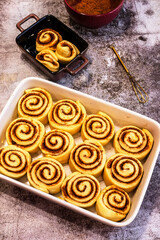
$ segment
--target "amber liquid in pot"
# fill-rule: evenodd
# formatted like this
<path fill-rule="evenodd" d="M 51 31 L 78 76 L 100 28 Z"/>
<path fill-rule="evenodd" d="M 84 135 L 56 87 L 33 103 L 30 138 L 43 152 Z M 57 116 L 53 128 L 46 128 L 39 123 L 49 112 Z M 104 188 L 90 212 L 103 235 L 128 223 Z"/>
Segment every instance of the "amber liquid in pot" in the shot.
<path fill-rule="evenodd" d="M 111 11 L 117 7 L 121 1 L 122 0 L 67 0 L 68 4 L 74 9 L 79 12 L 82 13 L 89 15 L 97 15 L 104 14 Z"/>

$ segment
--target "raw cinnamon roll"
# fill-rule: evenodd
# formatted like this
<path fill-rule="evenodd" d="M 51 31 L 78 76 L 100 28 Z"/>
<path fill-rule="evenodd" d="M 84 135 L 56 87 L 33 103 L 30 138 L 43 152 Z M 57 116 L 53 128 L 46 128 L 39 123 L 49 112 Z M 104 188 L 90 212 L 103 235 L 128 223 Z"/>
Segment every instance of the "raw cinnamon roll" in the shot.
<path fill-rule="evenodd" d="M 102 145 L 98 142 L 94 140 L 84 140 L 86 141 L 75 146 L 71 152 L 69 161 L 69 165 L 72 171 L 77 171 L 83 173 L 90 174 L 96 177 L 97 177 L 101 174 L 104 167 L 106 161 L 105 152 L 105 151 Z"/>
<path fill-rule="evenodd" d="M 107 114 L 102 112 L 98 112 L 98 114 L 92 114 L 87 116 L 82 126 L 81 133 L 82 138 L 83 140 L 88 139 L 94 139 L 98 141 L 103 145 L 105 145 L 113 138 L 114 134 L 114 124 L 112 120 Z"/>
<path fill-rule="evenodd" d="M 36 43 L 36 50 L 39 52 L 47 48 L 48 50 L 48 48 L 52 50 L 56 50 L 57 45 L 61 40 L 62 42 L 62 37 L 59 33 L 52 29 L 48 28 L 42 30 L 37 34 Z"/>
<path fill-rule="evenodd" d="M 59 64 L 58 59 L 56 55 L 52 50 L 48 49 L 45 49 L 41 51 L 36 55 L 36 59 L 45 66 L 51 71 L 53 72 L 57 72 L 59 69 Z"/>
<path fill-rule="evenodd" d="M 6 131 L 6 137 L 8 144 L 16 145 L 16 146 L 21 148 L 31 153 L 37 152 L 39 148 L 39 144 L 41 139 L 45 133 L 45 129 L 43 124 L 40 121 L 31 119 L 29 118 L 17 118 L 11 122 Z"/>
<path fill-rule="evenodd" d="M 63 100 L 57 101 L 52 107 L 50 111 L 48 116 L 49 120 L 49 123 L 52 129 L 53 128 L 60 129 L 68 132 L 72 134 L 73 134 L 77 133 L 80 129 L 83 122 L 86 116 L 86 111 L 83 105 L 78 101 L 75 102 L 75 101 L 69 99 L 65 99 Z"/>
<path fill-rule="evenodd" d="M 0 156 L 0 173 L 12 178 L 17 179 L 25 175 L 29 166 L 31 162 L 31 158 L 30 154 L 26 151 L 20 148 L 13 145 L 8 145 L 10 146 L 4 146 L 6 147 L 2 148 Z"/>
<path fill-rule="evenodd" d="M 130 198 L 128 194 L 123 190 L 113 185 L 112 185 L 103 189 L 98 198 L 96 204 L 96 208 L 97 214 L 101 215 L 103 217 L 113 221 L 119 221 L 125 218 L 128 213 L 130 209 Z"/>
<path fill-rule="evenodd" d="M 55 52 L 57 56 L 60 63 L 65 64 L 69 63 L 72 60 L 80 53 L 76 46 L 70 42 L 65 40 L 64 40 L 60 42 L 59 42 L 56 49 L 56 52 Z"/>
<path fill-rule="evenodd" d="M 56 193 L 60 192 L 61 186 L 65 178 L 65 171 L 63 167 L 58 161 L 48 157 L 44 157 L 37 159 L 32 162 L 27 171 L 27 176 L 30 184 L 35 188 L 44 192 L 52 194 L 56 194 Z"/>
<path fill-rule="evenodd" d="M 70 174 L 64 181 L 62 185 L 62 194 L 65 200 L 71 203 L 80 207 L 86 208 L 91 206 L 95 203 L 100 192 L 100 184 L 97 179 L 93 176 L 88 174 L 82 174 L 78 172 L 73 172 L 75 173 Z"/>
<path fill-rule="evenodd" d="M 153 137 L 149 131 L 145 129 L 142 129 L 142 130 L 137 127 L 133 126 L 125 126 L 117 131 L 114 138 L 113 144 L 116 151 L 116 152 L 121 153 L 128 154 L 126 155 L 132 156 L 140 160 L 144 159 L 148 154 L 151 150 L 153 143 Z"/>
<path fill-rule="evenodd" d="M 74 139 L 71 134 L 65 131 L 61 130 L 54 129 L 46 133 L 44 137 L 42 139 L 40 143 L 40 148 L 43 154 L 46 155 L 50 155 L 61 163 L 67 163 L 69 158 L 70 153 L 75 144 Z"/>
<path fill-rule="evenodd" d="M 122 154 L 115 154 L 107 160 L 105 165 L 104 170 L 103 177 L 106 184 L 107 185 L 112 185 L 112 184 L 121 188 L 128 192 L 132 191 L 139 183 L 142 177 L 143 173 L 143 167 L 140 161 L 137 159 L 133 157 L 124 155 Z"/>
<path fill-rule="evenodd" d="M 27 89 L 24 94 L 20 99 L 18 103 L 18 115 L 21 117 L 28 117 L 39 120 L 40 121 L 44 124 L 46 124 L 48 121 L 48 113 L 52 105 L 52 98 L 49 92 L 48 93 L 45 89 L 39 88 L 35 88 L 31 89 Z"/>

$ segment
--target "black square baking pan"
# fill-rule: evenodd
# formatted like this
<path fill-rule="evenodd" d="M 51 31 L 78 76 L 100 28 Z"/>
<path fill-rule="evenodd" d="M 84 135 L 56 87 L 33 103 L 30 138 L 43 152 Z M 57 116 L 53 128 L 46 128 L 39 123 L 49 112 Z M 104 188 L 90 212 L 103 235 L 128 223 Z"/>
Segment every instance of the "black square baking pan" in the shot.
<path fill-rule="evenodd" d="M 67 26 L 62 22 L 52 15 L 47 15 L 41 18 L 40 18 L 36 15 L 33 13 L 31 13 L 16 24 L 17 28 L 22 32 L 16 37 L 16 42 L 20 48 L 21 50 L 31 61 L 33 63 L 41 70 L 53 81 L 55 81 L 61 78 L 67 72 L 71 74 L 71 75 L 75 75 L 77 73 L 88 64 L 88 60 L 84 55 L 88 48 L 88 43 L 75 32 Z M 69 41 L 75 45 L 79 50 L 79 54 L 71 61 L 67 64 L 60 64 L 60 68 L 57 72 L 53 72 L 46 67 L 37 60 L 36 61 L 36 56 L 38 52 L 36 50 L 36 38 L 38 33 L 45 28 L 50 28 L 56 31 L 61 35 L 63 39 Z M 25 22 L 33 17 L 37 21 L 34 23 L 26 29 L 23 29 L 21 25 Z"/>

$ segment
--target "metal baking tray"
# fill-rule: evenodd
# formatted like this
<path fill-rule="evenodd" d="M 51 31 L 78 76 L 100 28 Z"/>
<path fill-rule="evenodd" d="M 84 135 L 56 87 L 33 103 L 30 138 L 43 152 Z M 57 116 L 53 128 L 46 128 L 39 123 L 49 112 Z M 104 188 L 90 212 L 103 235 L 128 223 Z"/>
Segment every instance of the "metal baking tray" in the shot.
<path fill-rule="evenodd" d="M 88 60 L 84 55 L 88 48 L 88 43 L 75 32 L 55 17 L 52 15 L 47 15 L 41 18 L 40 18 L 36 15 L 32 13 L 21 20 L 16 24 L 17 28 L 22 32 L 16 37 L 16 42 L 20 48 L 21 50 L 29 59 L 33 63 L 41 70 L 53 81 L 55 81 L 63 77 L 66 72 L 71 73 L 69 74 L 74 75 L 76 74 L 88 64 Z M 72 60 L 69 64 L 65 65 L 60 64 L 60 68 L 58 72 L 53 72 L 51 71 L 37 60 L 35 58 L 37 53 L 36 48 L 36 37 L 39 31 L 45 28 L 49 28 L 53 29 L 61 34 L 62 38 L 71 42 L 79 49 L 80 53 L 77 57 Z M 36 20 L 36 22 L 24 30 L 21 25 L 32 18 Z"/>
<path fill-rule="evenodd" d="M 0 116 L 0 147 L 7 145 L 5 138 L 6 129 L 11 121 L 17 117 L 17 104 L 20 97 L 24 94 L 24 90 L 35 87 L 40 87 L 45 89 L 50 92 L 54 102 L 61 99 L 68 98 L 74 100 L 78 100 L 84 105 L 86 109 L 88 114 L 93 113 L 97 113 L 98 111 L 102 111 L 108 113 L 113 120 L 115 127 L 116 131 L 121 127 L 128 125 L 134 125 L 140 128 L 145 128 L 149 130 L 152 134 L 154 138 L 154 144 L 152 149 L 146 160 L 143 162 L 144 174 L 142 179 L 138 187 L 133 192 L 129 193 L 131 200 L 131 208 L 129 213 L 126 218 L 119 222 L 115 222 L 104 218 L 96 214 L 95 207 L 93 207 L 86 209 L 81 208 L 67 202 L 59 198 L 61 194 L 52 195 L 45 193 L 30 186 L 27 180 L 27 177 L 25 176 L 18 180 L 12 179 L 4 175 L 0 174 L 0 179 L 8 182 L 9 183 L 27 190 L 44 198 L 53 202 L 53 203 L 57 203 L 71 209 L 76 212 L 84 215 L 104 223 L 104 224 L 111 225 L 117 227 L 122 227 L 127 225 L 131 223 L 137 215 L 150 181 L 153 170 L 157 160 L 160 148 L 160 125 L 155 121 L 145 116 L 141 115 L 137 113 L 105 101 L 74 90 L 40 78 L 30 77 L 22 80 L 13 93 L 7 103 L 2 112 Z M 106 154 L 106 159 L 115 153 L 115 152 L 111 142 L 105 146 Z M 76 144 L 82 141 L 80 133 L 74 135 Z M 97 179 L 100 181 L 101 190 L 106 186 L 101 176 Z M 71 173 L 70 169 L 68 164 L 64 165 L 66 175 Z M 33 155 L 33 160 L 37 158 L 42 156 L 40 151 L 39 153 Z M 46 131 L 49 130 L 49 126 L 46 126 Z"/>

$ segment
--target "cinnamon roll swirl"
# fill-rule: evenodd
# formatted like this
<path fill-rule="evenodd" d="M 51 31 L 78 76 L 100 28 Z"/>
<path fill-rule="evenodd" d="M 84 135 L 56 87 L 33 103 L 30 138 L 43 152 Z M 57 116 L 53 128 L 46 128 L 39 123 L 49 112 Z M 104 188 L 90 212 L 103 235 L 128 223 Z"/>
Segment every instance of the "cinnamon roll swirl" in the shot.
<path fill-rule="evenodd" d="M 51 71 L 53 72 L 57 72 L 59 69 L 59 64 L 58 59 L 55 53 L 53 53 L 55 52 L 49 49 L 45 49 L 41 51 L 36 55 L 36 59 Z"/>
<path fill-rule="evenodd" d="M 48 121 L 48 113 L 51 108 L 52 104 L 52 98 L 49 92 L 44 89 L 40 88 L 31 88 L 33 89 L 29 89 L 25 90 L 24 95 L 19 99 L 18 104 L 18 115 L 21 117 L 28 117 L 39 120 L 40 121 L 44 124 L 46 124 Z"/>
<path fill-rule="evenodd" d="M 65 200 L 68 202 L 80 207 L 86 208 L 91 206 L 95 203 L 100 192 L 100 184 L 97 179 L 93 176 L 88 174 L 82 174 L 78 172 L 73 172 L 75 173 L 70 174 L 64 181 L 62 185 L 62 194 Z"/>
<path fill-rule="evenodd" d="M 11 122 L 6 131 L 6 135 L 7 143 L 11 145 L 15 145 L 31 153 L 37 152 L 39 148 L 39 144 L 41 139 L 45 133 L 45 129 L 43 124 L 40 121 L 31 119 L 29 118 L 17 118 Z"/>
<path fill-rule="evenodd" d="M 106 184 L 107 185 L 112 185 L 112 184 L 123 189 L 127 192 L 129 192 L 136 188 L 140 181 L 142 177 L 143 173 L 143 167 L 140 161 L 137 159 L 133 157 L 121 154 L 115 154 L 107 160 L 105 165 L 104 170 L 103 177 Z"/>
<path fill-rule="evenodd" d="M 86 141 L 75 146 L 71 152 L 69 161 L 69 165 L 71 169 L 71 171 L 77 171 L 83 173 L 90 174 L 96 177 L 100 176 L 104 167 L 106 161 L 105 152 L 105 151 L 102 145 L 98 142 L 94 140 L 84 140 Z"/>
<path fill-rule="evenodd" d="M 43 29 L 37 34 L 36 41 L 36 50 L 39 52 L 47 48 L 47 49 L 56 50 L 57 45 L 61 40 L 62 42 L 62 37 L 59 33 L 52 29 L 48 28 L 44 29 Z"/>
<path fill-rule="evenodd" d="M 113 143 L 116 152 L 121 153 L 128 154 L 126 155 L 132 156 L 140 160 L 144 159 L 149 153 L 151 150 L 153 143 L 153 137 L 149 131 L 145 129 L 142 129 L 142 130 L 137 127 L 133 126 L 126 126 L 120 129 L 119 129 L 115 135 Z"/>
<path fill-rule="evenodd" d="M 130 209 L 130 198 L 128 194 L 123 190 L 113 185 L 112 185 L 103 189 L 98 198 L 96 204 L 96 208 L 97 214 L 101 215 L 103 217 L 113 221 L 119 221 L 125 218 L 128 213 Z"/>
<path fill-rule="evenodd" d="M 40 143 L 40 148 L 43 154 L 45 155 L 49 155 L 63 164 L 68 162 L 69 156 L 71 151 L 75 144 L 74 139 L 71 134 L 67 132 L 62 130 L 55 129 L 46 133 L 42 139 Z"/>
<path fill-rule="evenodd" d="M 86 116 L 86 111 L 83 105 L 78 101 L 75 102 L 75 101 L 68 99 L 62 99 L 64 100 L 57 101 L 52 107 L 50 111 L 48 116 L 50 127 L 53 128 L 60 129 L 68 132 L 72 134 L 73 134 L 77 133 L 80 129 L 83 122 Z"/>
<path fill-rule="evenodd" d="M 31 162 L 31 158 L 30 154 L 26 151 L 20 148 L 13 145 L 8 145 L 10 146 L 4 146 L 6 147 L 2 148 L 0 155 L 0 173 L 12 178 L 17 179 L 25 175 L 29 166 Z"/>
<path fill-rule="evenodd" d="M 98 114 L 92 114 L 87 116 L 82 126 L 81 133 L 82 138 L 83 140 L 88 139 L 94 139 L 98 141 L 103 145 L 105 145 L 113 138 L 114 134 L 114 124 L 112 120 L 107 114 L 102 112 L 98 112 Z"/>
<path fill-rule="evenodd" d="M 37 159 L 32 162 L 27 171 L 27 175 L 30 185 L 37 189 L 47 193 L 54 194 L 60 192 L 62 183 L 64 181 L 65 177 L 65 171 L 62 165 L 56 160 L 52 158 L 47 157 L 44 157 Z"/>
<path fill-rule="evenodd" d="M 64 41 L 59 42 L 56 49 L 56 52 L 55 52 L 57 56 L 60 63 L 65 64 L 69 63 L 72 60 L 80 53 L 78 49 L 75 45 L 70 42 L 66 40 L 62 40 Z"/>

